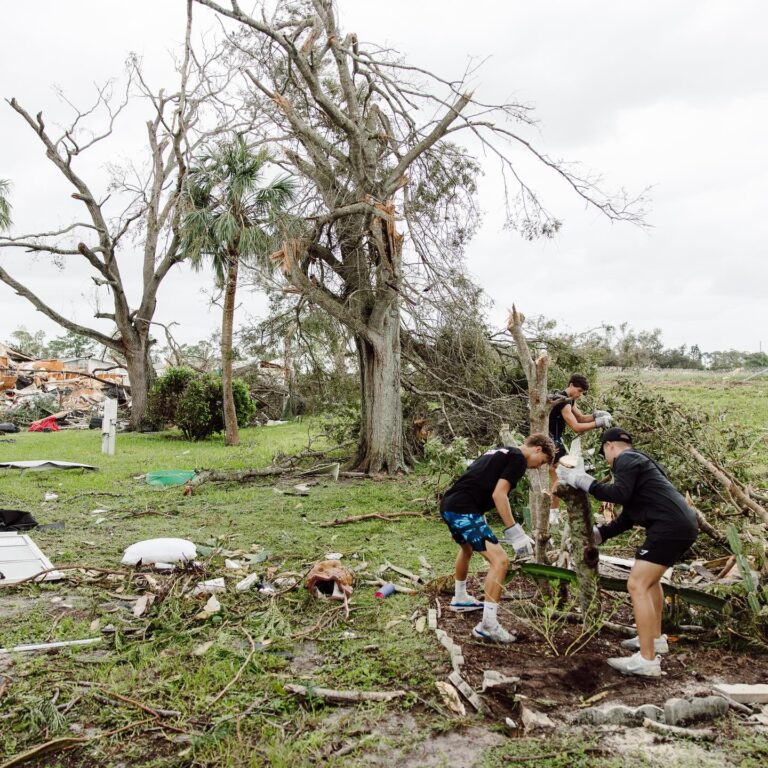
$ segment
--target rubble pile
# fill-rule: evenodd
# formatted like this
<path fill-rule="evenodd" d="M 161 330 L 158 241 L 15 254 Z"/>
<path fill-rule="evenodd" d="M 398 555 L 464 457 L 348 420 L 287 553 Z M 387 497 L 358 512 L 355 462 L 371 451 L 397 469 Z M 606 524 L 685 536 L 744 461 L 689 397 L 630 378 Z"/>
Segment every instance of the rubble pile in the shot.
<path fill-rule="evenodd" d="M 93 418 L 98 417 L 102 403 L 107 398 L 117 398 L 119 405 L 128 407 L 130 390 L 127 372 L 112 360 L 85 358 L 35 360 L 0 343 L 0 421 L 28 427 L 36 422 L 53 418 L 59 428 L 88 428 Z"/>

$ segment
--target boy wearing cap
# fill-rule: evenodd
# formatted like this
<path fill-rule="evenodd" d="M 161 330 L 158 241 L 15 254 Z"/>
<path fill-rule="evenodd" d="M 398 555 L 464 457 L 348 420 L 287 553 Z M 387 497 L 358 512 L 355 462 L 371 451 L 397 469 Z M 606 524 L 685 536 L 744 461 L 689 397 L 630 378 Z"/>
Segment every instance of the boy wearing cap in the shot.
<path fill-rule="evenodd" d="M 482 621 L 471 631 L 474 637 L 481 640 L 503 643 L 512 643 L 517 639 L 500 625 L 497 618 L 497 608 L 510 559 L 487 524 L 485 513 L 495 507 L 505 527 L 503 541 L 513 546 L 518 555 L 530 555 L 532 551 L 531 543 L 520 525 L 514 523 L 508 495 L 529 468 L 536 468 L 553 461 L 556 449 L 550 438 L 538 432 L 528 437 L 520 447 L 500 447 L 486 452 L 472 463 L 465 472 L 444 494 L 440 506 L 441 517 L 448 526 L 454 540 L 460 547 L 455 566 L 455 595 L 449 607 L 451 611 L 462 612 L 483 610 Z M 485 598 L 483 603 L 466 592 L 466 582 L 470 561 L 474 552 L 479 553 L 490 565 L 485 581 Z"/>
<path fill-rule="evenodd" d="M 637 525 L 646 528 L 646 540 L 637 550 L 627 585 L 632 602 L 638 636 L 622 643 L 623 647 L 637 651 L 632 656 L 607 659 L 610 666 L 625 674 L 655 677 L 661 675 L 660 654 L 668 652 L 667 636 L 661 634 L 663 595 L 660 580 L 665 571 L 679 560 L 694 542 L 698 534 L 698 524 L 695 514 L 679 491 L 671 484 L 663 468 L 648 456 L 633 447 L 631 435 L 617 426 L 603 433 L 600 451 L 605 457 L 613 473 L 613 483 L 600 483 L 586 473 L 560 467 L 557 474 L 563 483 L 586 491 L 598 499 L 623 505 L 622 512 L 614 521 L 594 528 L 595 542 L 599 544 Z"/>
<path fill-rule="evenodd" d="M 607 411 L 596 411 L 590 415 L 582 413 L 576 405 L 576 401 L 589 390 L 589 383 L 585 376 L 576 373 L 571 375 L 567 387 L 563 390 L 556 390 L 548 396 L 552 405 L 549 416 L 548 432 L 556 446 L 557 452 L 550 473 L 553 488 L 559 483 L 554 467 L 567 452 L 562 440 L 567 425 L 574 433 L 579 434 L 599 428 L 604 429 L 611 426 L 611 414 Z M 559 520 L 559 510 L 560 500 L 553 492 L 550 508 L 550 524 L 557 524 Z"/>

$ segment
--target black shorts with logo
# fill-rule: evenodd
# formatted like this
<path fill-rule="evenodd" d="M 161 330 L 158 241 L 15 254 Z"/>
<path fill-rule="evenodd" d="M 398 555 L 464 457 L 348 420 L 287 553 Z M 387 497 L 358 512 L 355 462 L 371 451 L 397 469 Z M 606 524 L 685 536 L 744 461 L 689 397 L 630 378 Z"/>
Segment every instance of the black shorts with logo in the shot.
<path fill-rule="evenodd" d="M 568 454 L 568 452 L 565 447 L 561 440 L 557 439 L 553 439 L 556 449 L 556 451 L 552 466 L 556 466 L 560 460 L 562 458 Z"/>
<path fill-rule="evenodd" d="M 682 560 L 683 556 L 696 540 L 696 536 L 684 539 L 670 539 L 661 537 L 657 535 L 649 535 L 644 542 L 636 551 L 635 559 L 669 567 Z"/>

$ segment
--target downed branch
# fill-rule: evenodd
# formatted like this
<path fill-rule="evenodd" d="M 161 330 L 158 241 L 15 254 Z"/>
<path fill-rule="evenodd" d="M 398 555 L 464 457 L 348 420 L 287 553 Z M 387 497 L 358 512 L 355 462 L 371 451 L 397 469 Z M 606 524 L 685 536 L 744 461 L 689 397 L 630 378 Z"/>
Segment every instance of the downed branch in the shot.
<path fill-rule="evenodd" d="M 665 736 L 672 736 L 705 741 L 715 741 L 716 735 L 711 729 L 693 729 L 670 725 L 654 721 L 646 717 L 643 722 L 643 726 L 653 732 Z"/>
<path fill-rule="evenodd" d="M 106 575 L 116 575 L 126 577 L 132 575 L 127 572 L 101 568 L 85 565 L 71 565 L 69 566 L 59 566 L 44 570 L 23 579 L 10 583 L 4 583 L 0 580 L 0 587 L 9 588 L 19 586 L 28 582 L 35 581 L 48 574 L 68 570 L 80 570 L 94 572 Z"/>
<path fill-rule="evenodd" d="M 372 513 L 352 516 L 345 518 L 337 518 L 331 521 L 326 521 L 318 524 L 318 527 L 329 527 L 364 521 L 366 520 L 377 519 L 388 521 L 395 521 L 399 518 L 410 516 L 415 517 L 422 517 L 423 513 L 419 512 L 407 511 L 398 513 L 386 514 Z"/>
<path fill-rule="evenodd" d="M 257 478 L 281 475 L 291 471 L 292 467 L 280 466 L 272 466 L 260 469 L 230 470 L 203 470 L 197 473 L 194 478 L 188 481 L 184 487 L 184 495 L 192 495 L 195 488 L 206 482 L 238 482 L 242 483 Z"/>
<path fill-rule="evenodd" d="M 387 691 L 343 691 L 319 687 L 309 687 L 297 684 L 286 684 L 285 689 L 289 692 L 306 698 L 320 698 L 331 703 L 355 703 L 372 701 L 379 702 L 386 702 L 406 696 L 407 692 L 403 690 Z"/>
<path fill-rule="evenodd" d="M 701 454 L 697 449 L 690 445 L 685 445 L 686 451 L 720 483 L 737 500 L 743 505 L 762 518 L 763 523 L 768 525 L 768 511 L 754 500 L 744 486 L 723 469 Z"/>

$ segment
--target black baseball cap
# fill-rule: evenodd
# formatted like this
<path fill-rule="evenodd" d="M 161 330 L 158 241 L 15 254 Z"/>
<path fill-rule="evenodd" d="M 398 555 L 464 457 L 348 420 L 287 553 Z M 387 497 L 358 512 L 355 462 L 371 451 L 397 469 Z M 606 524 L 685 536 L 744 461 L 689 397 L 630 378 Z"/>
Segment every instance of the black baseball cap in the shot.
<path fill-rule="evenodd" d="M 612 427 L 603 433 L 599 450 L 600 455 L 604 455 L 604 447 L 605 443 L 610 442 L 619 441 L 628 443 L 632 445 L 632 436 L 622 428 L 618 427 Z"/>

